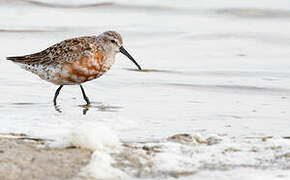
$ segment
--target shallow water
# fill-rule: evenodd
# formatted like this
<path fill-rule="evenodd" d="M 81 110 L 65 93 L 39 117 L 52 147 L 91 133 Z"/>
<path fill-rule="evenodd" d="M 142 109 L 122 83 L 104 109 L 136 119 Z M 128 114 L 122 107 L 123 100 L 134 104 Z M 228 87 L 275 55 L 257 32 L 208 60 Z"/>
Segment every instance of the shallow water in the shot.
<path fill-rule="evenodd" d="M 181 168 L 188 173 L 177 175 L 182 178 L 212 177 L 208 171 L 215 170 L 217 177 L 234 177 L 236 171 L 243 173 L 246 167 L 254 171 L 248 178 L 253 177 L 257 174 L 281 171 L 289 169 L 289 157 L 285 155 L 284 162 L 277 161 L 278 166 L 265 163 L 276 158 L 260 156 L 260 154 L 252 155 L 246 150 L 253 148 L 257 142 L 253 141 L 244 146 L 247 138 L 261 138 L 270 136 L 287 137 L 290 131 L 289 117 L 290 79 L 289 47 L 290 31 L 289 14 L 284 1 L 265 1 L 262 5 L 257 1 L 242 1 L 233 3 L 222 0 L 216 1 L 167 1 L 142 1 L 135 2 L 119 1 L 99 6 L 93 1 L 62 1 L 60 6 L 58 1 L 36 1 L 45 3 L 32 3 L 25 1 L 0 1 L 0 37 L 1 41 L 0 60 L 0 107 L 1 133 L 25 133 L 32 136 L 55 140 L 61 140 L 75 127 L 84 122 L 99 122 L 112 129 L 122 142 L 137 145 L 141 142 L 156 143 L 163 147 L 164 157 L 176 156 L 178 160 L 172 163 L 170 170 L 159 171 L 162 166 L 157 164 L 151 174 L 145 171 L 139 176 L 152 178 L 165 177 L 176 177 L 171 173 Z M 6 56 L 27 54 L 39 51 L 63 39 L 84 35 L 97 34 L 110 29 L 118 30 L 123 36 L 125 47 L 145 70 L 138 72 L 130 61 L 121 55 L 117 55 L 116 63 L 109 72 L 99 79 L 83 84 L 88 96 L 93 103 L 90 107 L 85 106 L 78 86 L 65 86 L 58 97 L 59 105 L 55 108 L 52 104 L 52 98 L 57 87 L 41 80 L 36 76 L 21 69 L 12 63 L 4 60 Z M 216 167 L 226 164 L 225 159 L 209 158 L 216 163 L 211 168 L 202 163 L 204 157 L 213 156 L 217 157 L 224 151 L 203 145 L 212 151 L 203 150 L 199 163 L 188 157 L 191 153 L 183 155 L 179 149 L 185 147 L 167 142 L 167 138 L 179 133 L 198 134 L 204 138 L 214 134 L 232 148 L 240 145 L 246 147 L 236 161 L 248 156 L 249 161 L 262 158 L 255 166 L 230 163 L 226 167 L 227 171 Z M 123 164 L 118 167 L 131 176 L 137 176 L 134 172 L 138 167 L 128 170 Z M 279 154 L 288 153 L 289 140 L 282 138 L 285 144 Z M 262 154 L 273 153 L 274 151 L 261 150 Z M 171 148 L 177 151 L 168 153 L 165 149 Z M 230 140 L 232 138 L 240 139 L 235 143 Z M 266 148 L 264 144 L 259 144 L 261 149 Z M 188 150 L 195 151 L 195 147 Z"/>

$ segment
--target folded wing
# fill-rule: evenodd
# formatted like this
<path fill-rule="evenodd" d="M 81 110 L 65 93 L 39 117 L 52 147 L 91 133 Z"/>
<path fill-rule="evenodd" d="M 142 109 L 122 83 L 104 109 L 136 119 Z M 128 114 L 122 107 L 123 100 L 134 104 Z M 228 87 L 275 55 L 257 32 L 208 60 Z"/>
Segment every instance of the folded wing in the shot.
<path fill-rule="evenodd" d="M 84 36 L 86 37 L 82 37 L 65 40 L 50 47 L 40 52 L 28 55 L 20 56 L 8 57 L 5 59 L 18 63 L 25 64 L 29 64 L 34 65 L 32 64 L 50 65 L 68 63 L 86 56 L 90 53 L 95 49 L 97 48 L 92 45 L 95 45 L 96 37 L 94 36 Z"/>

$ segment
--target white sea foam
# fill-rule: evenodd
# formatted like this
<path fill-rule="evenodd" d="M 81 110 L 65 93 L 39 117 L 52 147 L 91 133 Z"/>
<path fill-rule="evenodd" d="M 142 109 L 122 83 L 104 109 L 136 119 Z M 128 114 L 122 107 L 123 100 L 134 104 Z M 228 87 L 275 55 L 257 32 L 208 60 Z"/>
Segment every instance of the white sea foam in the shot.
<path fill-rule="evenodd" d="M 235 173 L 230 173 L 241 169 L 245 170 L 250 169 L 252 173 L 248 175 L 243 175 L 242 177 L 250 178 L 257 177 L 264 170 L 266 170 L 264 177 L 271 177 L 269 172 L 274 171 L 279 171 L 284 174 L 286 179 L 290 177 L 283 172 L 290 169 L 290 163 L 289 159 L 290 155 L 290 144 L 289 140 L 279 137 L 266 139 L 256 138 L 238 138 L 232 137 L 200 134 L 191 136 L 189 135 L 178 135 L 163 142 L 149 143 L 138 143 L 134 144 L 129 153 L 124 159 L 118 157 L 119 162 L 128 160 L 132 163 L 125 168 L 122 168 L 126 173 L 132 176 L 151 177 L 151 178 L 162 177 L 170 178 L 175 177 L 180 177 L 183 179 L 191 179 L 194 177 L 199 177 L 200 172 L 204 177 L 204 174 L 213 172 L 227 171 L 228 178 L 235 179 L 242 179 L 239 177 L 235 176 Z M 132 161 L 133 157 L 138 159 L 142 159 L 142 166 L 135 164 L 136 160 Z M 216 173 L 218 178 L 222 173 Z M 255 169 L 257 173 L 255 175 Z"/>
<path fill-rule="evenodd" d="M 71 145 L 81 148 L 90 149 L 88 150 L 94 151 L 92 155 L 90 163 L 80 171 L 79 176 L 86 179 L 120 179 L 126 175 L 126 174 L 118 169 L 113 167 L 112 165 L 115 161 L 109 154 L 113 152 L 117 152 L 120 148 L 120 142 L 116 135 L 107 127 L 100 123 L 94 122 L 85 122 L 76 128 L 72 131 L 70 140 Z"/>
<path fill-rule="evenodd" d="M 109 128 L 100 123 L 92 122 L 86 122 L 76 128 L 71 134 L 72 138 L 71 142 L 74 146 L 88 149 L 92 151 L 100 151 L 109 152 L 114 149 L 119 147 L 120 145 L 119 139 L 117 137 Z"/>
<path fill-rule="evenodd" d="M 169 179 L 178 177 L 182 179 L 188 179 L 206 176 L 205 174 L 211 174 L 207 177 L 220 178 L 225 176 L 232 179 L 250 178 L 257 177 L 260 173 L 266 178 L 271 178 L 269 171 L 278 172 L 287 178 L 289 176 L 283 172 L 290 169 L 290 144 L 289 140 L 281 137 L 261 138 L 253 138 L 249 137 L 245 138 L 230 137 L 225 135 L 205 134 L 178 134 L 162 140 L 154 142 L 144 142 L 122 143 L 111 129 L 100 123 L 90 122 L 85 122 L 70 133 L 70 144 L 82 148 L 88 149 L 94 151 L 89 164 L 81 170 L 78 177 L 84 179 L 90 179 L 94 180 L 99 179 L 105 180 L 106 179 L 151 178 L 161 178 Z M 234 171 L 247 171 L 249 168 L 252 173 L 251 174 L 236 177 Z M 220 171 L 227 171 L 224 175 Z M 262 172 L 266 169 L 267 173 Z M 214 175 L 210 173 L 213 171 Z"/>
<path fill-rule="evenodd" d="M 86 166 L 83 168 L 79 174 L 79 176 L 84 178 L 87 179 L 109 180 L 121 179 L 123 179 L 128 176 L 125 173 L 118 169 L 113 167 L 112 164 L 116 162 L 115 161 L 108 153 L 103 152 L 95 151 L 92 156 L 91 162 Z"/>
<path fill-rule="evenodd" d="M 157 72 L 133 72 L 122 69 L 130 67 L 129 61 L 120 55 L 114 69 L 97 81 L 86 83 L 86 91 L 93 103 L 85 118 L 81 115 L 84 109 L 80 104 L 84 103 L 78 87 L 64 88 L 59 97 L 60 108 L 63 113 L 55 112 L 50 102 L 56 87 L 49 85 L 32 74 L 22 71 L 6 60 L 0 62 L 1 101 L 0 105 L 1 133 L 25 133 L 34 137 L 55 140 L 53 145 L 59 147 L 70 146 L 73 141 L 77 146 L 95 151 L 91 162 L 80 174 L 86 176 L 104 178 L 113 178 L 109 173 L 114 174 L 115 178 L 121 178 L 123 173 L 134 178 L 152 178 L 209 179 L 252 179 L 260 176 L 269 179 L 277 177 L 288 179 L 290 175 L 283 172 L 289 170 L 289 140 L 279 137 L 263 140 L 258 137 L 269 136 L 289 136 L 289 32 L 290 28 L 287 2 L 282 0 L 274 1 L 266 0 L 262 3 L 257 0 L 236 1 L 222 0 L 199 0 L 195 1 L 181 0 L 156 1 L 151 0 L 127 1 L 128 5 L 119 5 L 87 8 L 55 8 L 33 4 L 1 3 L 1 24 L 2 43 L 0 56 L 4 59 L 7 55 L 21 55 L 36 52 L 64 39 L 82 35 L 96 34 L 109 29 L 115 29 L 121 32 L 126 40 L 126 47 L 144 68 L 152 68 Z M 63 1 L 51 0 L 43 0 L 40 2 L 79 5 L 95 4 L 102 1 L 86 0 Z M 82 123 L 100 121 L 102 126 L 91 128 Z M 188 136 L 176 136 L 167 140 L 166 137 L 187 132 Z M 114 148 L 115 140 L 116 134 L 122 142 Z M 108 15 L 108 11 L 114 12 L 114 16 Z M 82 132 L 73 138 L 73 133 Z M 106 131 L 108 126 L 114 130 Z"/>

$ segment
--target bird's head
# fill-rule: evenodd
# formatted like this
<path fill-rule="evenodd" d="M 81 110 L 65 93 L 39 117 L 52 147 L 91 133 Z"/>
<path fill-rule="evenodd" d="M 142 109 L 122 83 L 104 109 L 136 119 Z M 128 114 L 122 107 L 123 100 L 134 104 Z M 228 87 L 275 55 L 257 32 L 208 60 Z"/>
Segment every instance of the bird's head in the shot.
<path fill-rule="evenodd" d="M 115 31 L 107 31 L 103 33 L 100 36 L 101 39 L 104 44 L 104 47 L 106 51 L 109 51 L 115 54 L 120 52 L 126 56 L 136 65 L 139 70 L 141 70 L 141 68 L 140 66 L 134 59 L 125 49 L 123 46 L 123 41 L 121 35 Z"/>

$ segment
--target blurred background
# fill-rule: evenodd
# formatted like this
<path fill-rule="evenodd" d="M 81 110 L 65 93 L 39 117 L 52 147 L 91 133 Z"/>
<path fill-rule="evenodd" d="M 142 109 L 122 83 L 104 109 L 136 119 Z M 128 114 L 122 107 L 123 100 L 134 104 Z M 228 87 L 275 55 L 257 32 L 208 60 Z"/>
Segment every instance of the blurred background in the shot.
<path fill-rule="evenodd" d="M 151 141 L 168 137 L 178 133 L 194 133 L 217 134 L 232 138 L 256 138 L 272 136 L 289 136 L 290 78 L 290 49 L 290 2 L 283 0 L 245 0 L 241 1 L 223 0 L 113 0 L 109 1 L 87 0 L 0 0 L 0 116 L 0 133 L 20 132 L 40 137 L 60 138 L 72 127 L 83 121 L 100 121 L 114 130 L 121 140 L 130 142 Z M 59 96 L 60 113 L 56 111 L 52 104 L 52 98 L 57 87 L 41 80 L 36 76 L 19 68 L 14 64 L 5 60 L 6 56 L 23 55 L 40 51 L 64 39 L 86 35 L 97 35 L 108 30 L 115 30 L 123 34 L 124 46 L 145 70 L 141 72 L 135 71 L 135 67 L 125 56 L 117 55 L 115 64 L 109 72 L 99 79 L 84 84 L 87 94 L 94 103 L 86 110 L 78 86 L 66 86 Z M 289 168 L 289 161 L 285 161 L 283 165 L 279 164 L 276 168 L 283 166 Z M 242 158 L 249 157 L 245 151 Z"/>

